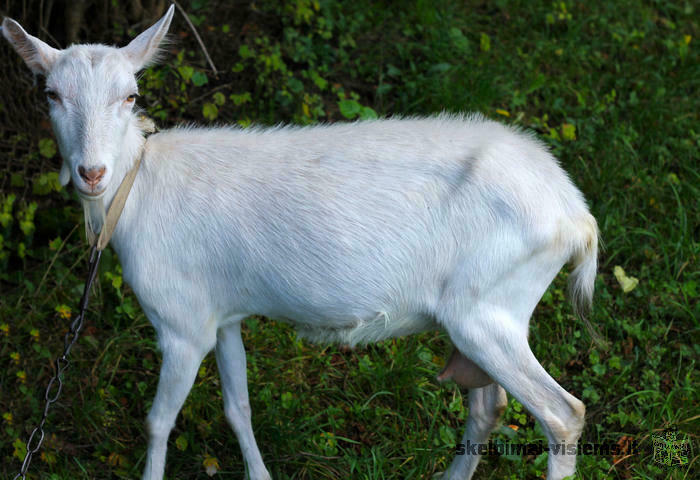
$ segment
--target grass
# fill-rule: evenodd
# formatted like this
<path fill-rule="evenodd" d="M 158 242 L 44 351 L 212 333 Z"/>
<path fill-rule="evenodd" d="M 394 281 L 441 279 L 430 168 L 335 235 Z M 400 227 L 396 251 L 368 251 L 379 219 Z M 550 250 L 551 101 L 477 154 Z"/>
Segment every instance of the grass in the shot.
<path fill-rule="evenodd" d="M 698 147 L 699 82 L 697 6 L 691 3 L 624 0 L 620 2 L 412 2 L 399 7 L 388 2 L 357 1 L 347 5 L 299 0 L 245 4 L 237 14 L 203 1 L 187 5 L 224 73 L 217 79 L 205 70 L 197 47 L 183 41 L 165 67 L 148 70 L 141 81 L 146 109 L 166 124 L 182 120 L 310 123 L 377 114 L 424 114 L 442 110 L 473 111 L 533 130 L 547 142 L 586 196 L 602 230 L 605 249 L 601 255 L 592 323 L 611 341 L 609 350 L 596 348 L 564 299 L 566 271 L 559 275 L 534 313 L 529 340 L 538 359 L 559 383 L 588 405 L 584 442 L 639 441 L 640 453 L 626 457 L 579 455 L 578 479 L 688 479 L 697 477 L 699 402 L 697 385 L 700 229 Z M 275 479 L 425 479 L 449 465 L 468 413 L 458 388 L 433 381 L 449 350 L 445 335 L 439 332 L 392 340 L 352 351 L 301 342 L 290 327 L 264 318 L 252 318 L 244 329 L 255 435 Z M 11 137 L 17 155 L 0 194 L 0 356 L 1 474 L 11 478 L 19 467 L 29 426 L 41 416 L 43 392 L 69 320 L 75 314 L 87 260 L 75 194 L 57 187 L 48 166 L 58 158 L 48 141 L 20 134 Z M 84 335 L 74 350 L 61 399 L 52 409 L 45 448 L 32 466 L 30 478 L 135 478 L 143 466 L 146 442 L 143 422 L 155 392 L 160 359 L 152 330 L 128 287 L 122 283 L 117 258 L 106 251 Z M 170 479 L 207 478 L 204 463 L 215 464 L 220 478 L 242 478 L 243 466 L 238 445 L 224 418 L 215 360 L 208 356 L 171 436 L 166 475 Z M 475 479 L 544 478 L 545 454 L 504 458 L 484 457 Z M 665 467 L 652 460 L 652 436 L 675 427 L 694 444 L 687 466 Z M 511 397 L 502 428 L 493 437 L 501 441 L 534 442 L 545 439 L 536 421 Z M 613 272 L 617 265 L 640 284 L 625 293 Z M 33 174 L 24 181 L 17 166 Z M 231 20 L 227 24 L 210 23 L 208 18 Z"/>

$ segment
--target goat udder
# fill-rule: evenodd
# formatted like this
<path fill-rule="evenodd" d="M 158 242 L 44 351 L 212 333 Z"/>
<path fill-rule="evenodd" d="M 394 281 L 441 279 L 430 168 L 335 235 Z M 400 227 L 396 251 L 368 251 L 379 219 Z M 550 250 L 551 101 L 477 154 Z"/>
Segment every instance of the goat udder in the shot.
<path fill-rule="evenodd" d="M 454 349 L 451 356 L 443 370 L 438 374 L 437 379 L 440 383 L 450 380 L 454 380 L 460 387 L 469 389 L 484 387 L 494 382 L 482 369 L 456 349 Z"/>

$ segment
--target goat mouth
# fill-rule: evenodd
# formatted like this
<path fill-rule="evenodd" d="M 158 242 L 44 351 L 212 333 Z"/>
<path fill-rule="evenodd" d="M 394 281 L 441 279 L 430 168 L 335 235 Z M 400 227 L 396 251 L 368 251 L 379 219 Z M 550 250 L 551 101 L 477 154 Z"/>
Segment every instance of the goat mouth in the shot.
<path fill-rule="evenodd" d="M 95 200 L 99 198 L 103 195 L 106 190 L 107 189 L 102 189 L 98 191 L 88 191 L 81 189 L 77 189 L 80 197 L 84 198 L 86 200 Z"/>

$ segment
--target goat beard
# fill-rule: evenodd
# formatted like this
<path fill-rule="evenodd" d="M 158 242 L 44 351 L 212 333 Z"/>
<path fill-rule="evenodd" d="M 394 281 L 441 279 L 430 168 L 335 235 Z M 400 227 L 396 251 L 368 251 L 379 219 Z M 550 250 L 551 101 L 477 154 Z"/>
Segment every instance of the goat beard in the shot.
<path fill-rule="evenodd" d="M 81 198 L 81 200 L 83 207 L 85 221 L 86 233 L 89 241 L 91 238 L 90 232 L 95 235 L 99 234 L 105 222 L 106 215 L 106 211 L 103 198 L 92 200 Z"/>

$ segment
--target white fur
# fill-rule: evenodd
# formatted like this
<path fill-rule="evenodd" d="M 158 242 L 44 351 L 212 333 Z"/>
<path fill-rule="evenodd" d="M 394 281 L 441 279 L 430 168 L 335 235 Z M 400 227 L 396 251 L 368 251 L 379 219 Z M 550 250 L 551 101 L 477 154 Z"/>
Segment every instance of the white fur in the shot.
<path fill-rule="evenodd" d="M 148 418 L 150 441 L 144 480 L 163 478 L 167 438 L 204 357 L 214 346 L 221 373 L 226 415 L 239 440 L 250 479 L 270 478 L 253 435 L 240 328 L 242 319 L 255 313 L 292 322 L 310 340 L 359 344 L 439 328 L 445 329 L 457 348 L 498 383 L 472 391 L 471 414 L 463 441 L 484 442 L 495 425 L 506 400 L 501 385 L 531 411 L 542 424 L 551 443 L 576 442 L 583 426 L 584 405 L 561 388 L 540 366 L 527 344 L 528 321 L 535 305 L 564 263 L 573 261 L 572 286 L 578 305 L 590 304 L 595 274 L 598 231 L 582 196 L 544 146 L 531 135 L 475 115 L 440 115 L 428 118 L 400 118 L 300 128 L 176 128 L 153 135 L 145 142 L 135 112 L 122 101 L 136 88 L 135 72 L 151 59 L 171 20 L 172 8 L 163 19 L 124 49 L 82 44 L 57 53 L 46 66 L 47 84 L 62 96 L 61 102 L 52 102 L 51 117 L 67 170 L 82 195 L 91 219 L 101 217 L 96 198 L 108 206 L 119 183 L 144 146 L 142 165 L 111 242 L 123 265 L 124 276 L 156 330 L 164 356 L 158 391 Z M 77 170 L 79 166 L 107 167 L 99 197 L 88 197 Z M 549 479 L 560 479 L 575 472 L 575 456 L 551 455 L 549 461 Z M 457 456 L 445 478 L 470 478 L 479 458 Z M 30 49 L 17 48 L 31 66 L 37 64 Z M 7 36 L 16 47 L 22 35 Z"/>

